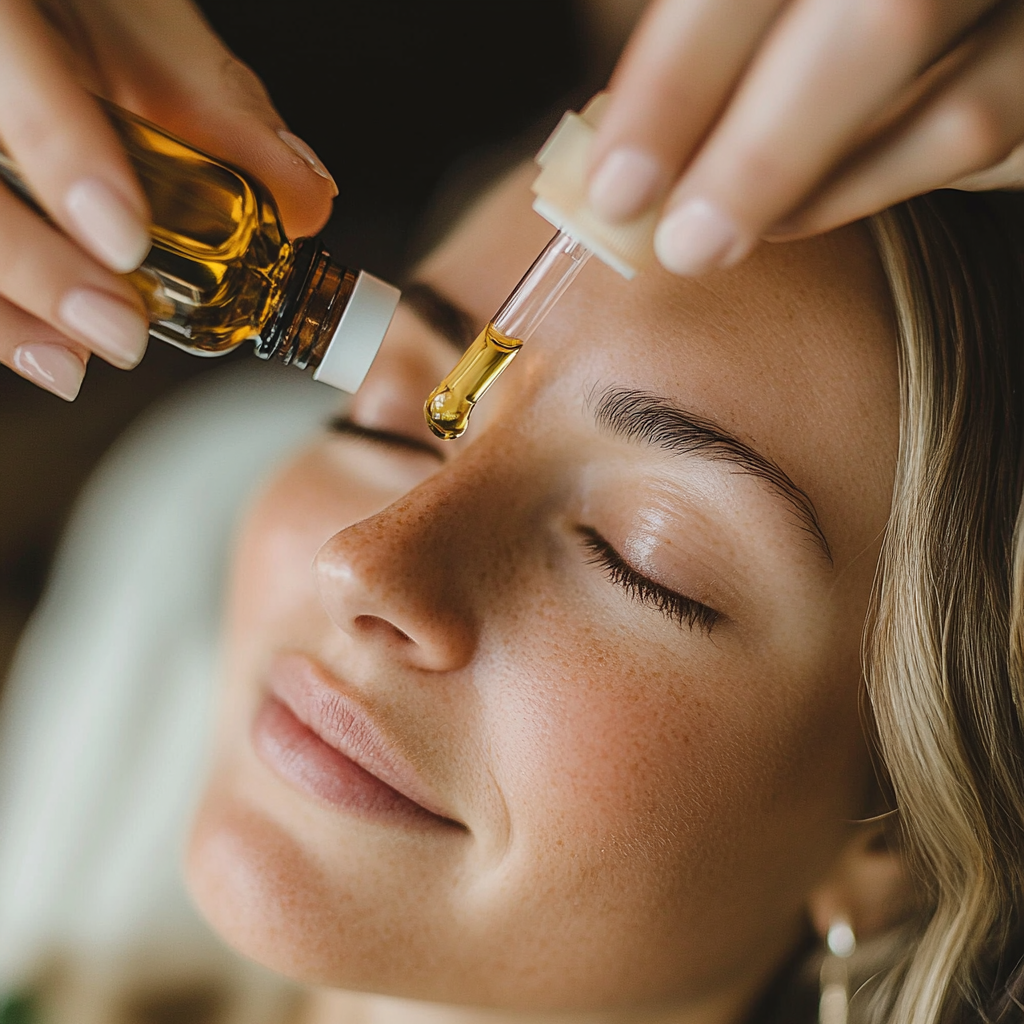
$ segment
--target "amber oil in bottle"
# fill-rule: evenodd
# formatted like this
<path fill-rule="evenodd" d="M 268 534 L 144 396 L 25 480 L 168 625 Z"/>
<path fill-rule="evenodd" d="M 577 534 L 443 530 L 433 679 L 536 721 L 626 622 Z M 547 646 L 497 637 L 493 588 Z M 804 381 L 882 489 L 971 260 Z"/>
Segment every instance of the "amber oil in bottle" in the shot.
<path fill-rule="evenodd" d="M 386 331 L 399 297 L 398 290 L 360 271 L 338 265 L 319 238 L 287 240 L 272 196 L 258 181 L 231 166 L 197 150 L 154 125 L 114 105 L 103 104 L 121 138 L 148 199 L 152 214 L 152 247 L 142 266 L 128 277 L 141 293 L 150 315 L 150 335 L 201 356 L 217 356 L 229 352 L 248 339 L 254 339 L 258 355 L 313 369 L 315 377 L 352 392 L 358 387 Z M 0 154 L 0 175 L 25 198 L 32 201 L 12 162 Z"/>

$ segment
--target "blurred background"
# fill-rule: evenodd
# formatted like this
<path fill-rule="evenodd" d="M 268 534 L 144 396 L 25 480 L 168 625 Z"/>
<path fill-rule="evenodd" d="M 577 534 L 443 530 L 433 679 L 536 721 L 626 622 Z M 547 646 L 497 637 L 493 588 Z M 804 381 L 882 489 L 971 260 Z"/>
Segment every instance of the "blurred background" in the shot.
<path fill-rule="evenodd" d="M 558 113 L 603 82 L 639 5 L 635 0 L 524 0 L 517 2 L 379 0 L 361 4 L 315 0 L 202 0 L 200 7 L 231 48 L 259 74 L 290 128 L 314 148 L 337 179 L 340 191 L 326 235 L 338 258 L 389 279 L 399 277 L 408 257 L 424 212 L 447 178 L 499 143 Z M 73 500 L 101 454 L 130 421 L 173 387 L 223 368 L 225 362 L 254 359 L 248 345 L 224 359 L 203 360 L 154 341 L 140 368 L 125 374 L 94 358 L 78 401 L 68 405 L 0 368 L 0 681 L 17 638 L 42 589 L 54 547 Z"/>

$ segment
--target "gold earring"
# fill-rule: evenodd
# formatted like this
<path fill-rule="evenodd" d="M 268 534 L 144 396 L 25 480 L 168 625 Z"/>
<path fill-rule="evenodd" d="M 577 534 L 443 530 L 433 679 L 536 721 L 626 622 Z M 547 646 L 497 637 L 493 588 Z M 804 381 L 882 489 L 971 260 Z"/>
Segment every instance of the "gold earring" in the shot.
<path fill-rule="evenodd" d="M 849 1005 L 849 975 L 847 961 L 856 949 L 856 940 L 851 924 L 845 916 L 837 915 L 831 920 L 825 940 L 827 951 L 820 970 L 819 1024 L 847 1024 Z"/>

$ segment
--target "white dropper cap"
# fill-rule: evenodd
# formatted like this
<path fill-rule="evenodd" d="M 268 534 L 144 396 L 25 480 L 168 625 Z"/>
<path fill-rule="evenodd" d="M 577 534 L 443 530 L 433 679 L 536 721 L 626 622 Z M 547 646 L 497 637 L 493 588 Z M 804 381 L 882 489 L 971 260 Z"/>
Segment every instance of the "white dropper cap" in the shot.
<path fill-rule="evenodd" d="M 653 236 L 657 222 L 657 211 L 652 209 L 640 217 L 622 224 L 612 224 L 602 219 L 590 208 L 587 197 L 586 172 L 591 144 L 608 98 L 606 94 L 598 94 L 579 114 L 567 112 L 537 155 L 536 161 L 542 169 L 532 186 L 535 195 L 534 210 L 560 230 L 583 244 L 604 262 L 628 279 L 654 262 Z"/>
<path fill-rule="evenodd" d="M 360 271 L 339 323 L 319 365 L 313 373 L 313 378 L 349 393 L 355 393 L 363 381 L 383 341 L 401 296 L 399 289 L 367 273 Z"/>

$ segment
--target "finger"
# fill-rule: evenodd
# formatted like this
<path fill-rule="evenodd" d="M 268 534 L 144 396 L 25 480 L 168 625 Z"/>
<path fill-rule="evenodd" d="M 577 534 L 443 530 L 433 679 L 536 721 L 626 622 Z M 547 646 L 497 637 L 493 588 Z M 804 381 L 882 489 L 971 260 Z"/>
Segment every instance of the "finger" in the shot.
<path fill-rule="evenodd" d="M 656 234 L 655 248 L 664 267 L 679 274 L 696 274 L 715 266 L 728 266 L 742 258 L 767 229 L 801 206 L 823 179 L 859 141 L 865 126 L 878 118 L 985 8 L 987 0 L 949 0 L 941 4 L 924 4 L 914 0 L 847 0 L 840 6 L 830 0 L 799 0 L 779 21 L 719 124 L 674 190 Z"/>
<path fill-rule="evenodd" d="M 94 99 L 75 82 L 61 58 L 48 25 L 28 0 L 0 0 L 0 140 L 18 165 L 31 190 L 54 221 L 111 270 L 124 273 L 138 267 L 149 248 L 147 204 L 114 131 Z"/>
<path fill-rule="evenodd" d="M 871 214 L 894 203 L 939 187 L 1000 188 L 1024 186 L 1024 106 L 1019 102 L 1024 86 L 1024 5 L 1018 4 L 985 29 L 985 38 L 957 77 L 923 102 L 879 143 L 856 157 L 806 207 L 770 231 L 767 236 L 779 240 L 819 233 Z"/>
<path fill-rule="evenodd" d="M 590 158 L 589 202 L 602 216 L 615 222 L 633 217 L 664 196 L 723 107 L 743 69 L 785 0 L 663 0 L 652 5 L 634 34 L 612 77 L 609 103 L 596 136 Z"/>
<path fill-rule="evenodd" d="M 139 13 L 128 22 L 94 40 L 99 64 L 123 68 L 121 76 L 111 83 L 114 100 L 157 123 L 202 150 L 244 169 L 266 185 L 274 196 L 289 237 L 313 234 L 326 223 L 337 188 L 331 175 L 309 146 L 289 132 L 258 77 L 229 51 L 191 3 L 158 0 L 138 0 Z"/>
<path fill-rule="evenodd" d="M 993 166 L 958 178 L 949 183 L 949 187 L 969 191 L 1014 190 L 1024 189 L 1024 142 L 1014 148 L 1007 157 Z"/>
<path fill-rule="evenodd" d="M 91 260 L 85 252 L 51 226 L 41 221 L 31 209 L 6 190 L 0 187 L 0 296 L 50 327 L 121 368 L 131 368 L 140 361 L 147 343 L 148 325 L 140 297 L 127 280 L 108 273 Z"/>
<path fill-rule="evenodd" d="M 86 370 L 89 351 L 69 340 L 51 327 L 5 300 L 0 299 L 0 363 L 46 390 L 68 401 L 73 401 L 78 395 Z"/>

